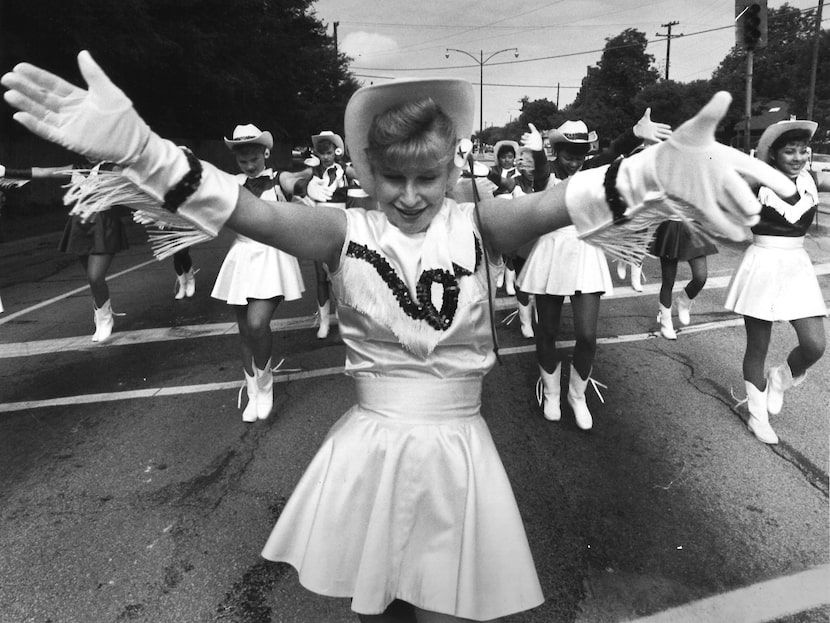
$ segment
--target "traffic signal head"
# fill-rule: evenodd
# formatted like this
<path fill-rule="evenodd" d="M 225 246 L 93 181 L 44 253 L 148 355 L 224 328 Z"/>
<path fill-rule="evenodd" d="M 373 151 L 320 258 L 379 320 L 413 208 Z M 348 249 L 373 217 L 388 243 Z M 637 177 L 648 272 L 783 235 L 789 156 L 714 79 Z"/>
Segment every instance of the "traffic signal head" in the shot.
<path fill-rule="evenodd" d="M 767 0 L 736 0 L 735 6 L 736 24 L 736 44 L 746 50 L 755 50 L 766 46 L 767 40 Z"/>

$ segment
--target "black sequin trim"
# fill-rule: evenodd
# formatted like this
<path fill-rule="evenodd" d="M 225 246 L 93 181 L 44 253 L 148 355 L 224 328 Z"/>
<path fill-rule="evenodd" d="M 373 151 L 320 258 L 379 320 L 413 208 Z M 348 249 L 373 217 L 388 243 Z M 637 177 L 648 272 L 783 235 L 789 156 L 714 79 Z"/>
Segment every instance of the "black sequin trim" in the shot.
<path fill-rule="evenodd" d="M 181 148 L 185 155 L 189 166 L 189 170 L 180 181 L 167 191 L 164 197 L 164 201 L 163 208 L 169 211 L 174 212 L 196 191 L 201 183 L 203 169 L 200 161 L 193 154 L 189 149 L 183 147 Z"/>
<path fill-rule="evenodd" d="M 431 269 L 423 271 L 416 286 L 416 294 L 417 302 L 413 300 L 405 284 L 394 269 L 380 253 L 356 242 L 350 242 L 345 255 L 368 262 L 372 265 L 393 294 L 402 310 L 413 319 L 426 321 L 433 328 L 440 331 L 448 329 L 452 324 L 458 305 L 459 290 L 458 278 L 473 275 L 471 271 L 453 263 L 453 273 L 443 269 Z M 441 310 L 437 310 L 431 300 L 431 291 L 433 283 L 439 283 L 443 288 L 443 298 Z M 479 240 L 475 238 L 476 270 L 481 263 L 482 249 Z"/>
<path fill-rule="evenodd" d="M 617 159 L 609 166 L 604 177 L 604 188 L 606 201 L 612 213 L 614 224 L 620 224 L 630 220 L 625 214 L 627 205 L 616 187 L 616 181 L 622 159 Z"/>

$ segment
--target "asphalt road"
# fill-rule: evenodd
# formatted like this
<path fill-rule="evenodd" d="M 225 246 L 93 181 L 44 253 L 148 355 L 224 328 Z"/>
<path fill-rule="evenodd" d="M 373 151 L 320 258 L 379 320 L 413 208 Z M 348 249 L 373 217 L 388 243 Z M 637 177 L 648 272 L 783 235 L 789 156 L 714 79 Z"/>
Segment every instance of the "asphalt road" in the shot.
<path fill-rule="evenodd" d="M 315 339 L 312 265 L 303 263 L 308 291 L 305 299 L 280 306 L 274 323 L 276 355 L 287 358 L 275 384 L 276 413 L 266 422 L 243 424 L 236 398 L 242 381 L 233 316 L 229 307 L 208 294 L 231 237 L 226 234 L 191 251 L 199 271 L 195 298 L 174 302 L 172 264 L 153 262 L 140 227 L 130 227 L 131 249 L 116 257 L 109 279 L 118 319 L 111 343 L 92 344 L 92 303 L 76 260 L 55 252 L 56 235 L 0 245 L 0 295 L 6 310 L 0 323 L 0 623 L 207 622 L 355 622 L 347 600 L 322 598 L 301 588 L 291 567 L 264 562 L 258 554 L 283 504 L 327 430 L 353 400 L 352 384 L 342 375 L 343 347 L 335 329 L 328 340 Z M 693 310 L 692 322 L 673 343 L 655 335 L 659 263 L 646 262 L 646 290 L 639 295 L 615 278 L 615 294 L 603 299 L 594 377 L 606 386 L 588 398 L 596 424 L 590 433 L 579 431 L 566 407 L 561 424 L 545 422 L 535 401 L 536 366 L 532 343 L 522 338 L 515 323 L 498 327 L 503 360 L 485 380 L 484 413 L 513 484 L 546 596 L 544 606 L 508 619 L 512 622 L 613 622 L 643 619 L 651 621 L 782 621 L 803 623 L 830 620 L 828 486 L 830 355 L 824 356 L 803 385 L 787 394 L 784 411 L 772 421 L 782 440 L 775 448 L 759 443 L 747 430 L 740 365 L 744 336 L 740 319 L 722 308 L 725 287 L 744 246 L 725 242 L 710 260 L 710 280 Z M 806 241 L 826 297 L 830 298 L 830 237 L 825 223 Z M 794 343 L 791 328 L 775 326 L 769 362 L 779 362 Z M 501 321 L 513 307 L 512 298 L 500 293 L 497 316 Z M 571 347 L 570 309 L 564 315 L 563 349 Z M 687 266 L 681 266 L 678 288 L 690 277 Z"/>

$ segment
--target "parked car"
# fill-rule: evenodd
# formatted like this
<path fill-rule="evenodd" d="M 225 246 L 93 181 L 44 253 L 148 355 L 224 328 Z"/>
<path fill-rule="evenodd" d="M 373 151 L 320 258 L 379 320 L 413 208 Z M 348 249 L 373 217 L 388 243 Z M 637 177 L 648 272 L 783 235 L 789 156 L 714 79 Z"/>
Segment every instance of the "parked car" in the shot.
<path fill-rule="evenodd" d="M 830 173 L 830 154 L 812 153 L 811 158 L 811 170 L 819 172 Z"/>

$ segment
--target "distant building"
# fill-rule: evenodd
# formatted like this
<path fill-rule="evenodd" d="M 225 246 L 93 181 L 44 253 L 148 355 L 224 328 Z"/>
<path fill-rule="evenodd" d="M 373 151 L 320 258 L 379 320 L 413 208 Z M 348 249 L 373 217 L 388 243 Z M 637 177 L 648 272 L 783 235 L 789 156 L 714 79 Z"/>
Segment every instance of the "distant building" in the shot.
<path fill-rule="evenodd" d="M 789 119 L 791 104 L 784 100 L 771 100 L 764 105 L 759 114 L 753 115 L 750 119 L 750 144 L 752 149 L 754 149 L 764 130 L 770 125 L 779 121 Z M 742 120 L 734 124 L 735 135 L 732 140 L 732 146 L 742 150 L 745 146 L 745 121 Z"/>

